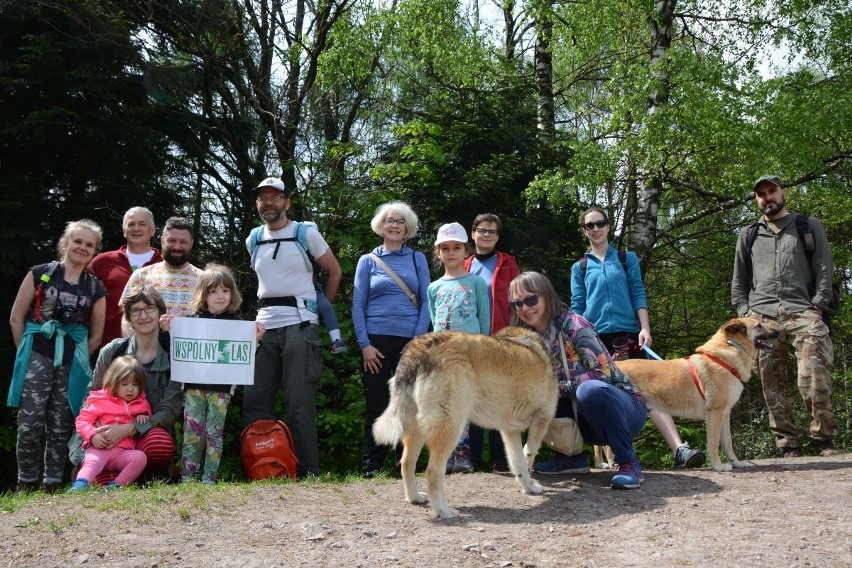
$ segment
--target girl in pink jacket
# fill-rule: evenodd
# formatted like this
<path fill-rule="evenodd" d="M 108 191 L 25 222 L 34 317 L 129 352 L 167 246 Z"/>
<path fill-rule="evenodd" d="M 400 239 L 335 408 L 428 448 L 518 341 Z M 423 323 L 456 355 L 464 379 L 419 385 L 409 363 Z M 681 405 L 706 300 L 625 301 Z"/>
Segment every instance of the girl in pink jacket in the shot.
<path fill-rule="evenodd" d="M 107 489 L 116 488 L 134 482 L 146 466 L 147 458 L 144 452 L 134 449 L 132 434 L 110 446 L 100 433 L 103 427 L 111 424 L 146 423 L 152 411 L 145 395 L 146 373 L 143 365 L 132 356 L 120 356 L 113 361 L 104 376 L 103 389 L 90 392 L 87 400 L 76 420 L 76 429 L 84 440 L 85 456 L 78 475 L 69 492 L 84 489 L 104 469 L 121 471 L 116 479 L 107 483 Z"/>

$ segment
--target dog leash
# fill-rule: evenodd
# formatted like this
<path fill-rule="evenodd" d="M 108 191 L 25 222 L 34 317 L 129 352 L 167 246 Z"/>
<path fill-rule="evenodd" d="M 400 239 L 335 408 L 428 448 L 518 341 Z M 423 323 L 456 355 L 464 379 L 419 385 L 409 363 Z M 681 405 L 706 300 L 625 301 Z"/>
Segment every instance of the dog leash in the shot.
<path fill-rule="evenodd" d="M 644 344 L 640 347 L 653 359 L 660 360 L 664 359 L 656 353 L 649 347 L 648 348 L 647 344 Z"/>

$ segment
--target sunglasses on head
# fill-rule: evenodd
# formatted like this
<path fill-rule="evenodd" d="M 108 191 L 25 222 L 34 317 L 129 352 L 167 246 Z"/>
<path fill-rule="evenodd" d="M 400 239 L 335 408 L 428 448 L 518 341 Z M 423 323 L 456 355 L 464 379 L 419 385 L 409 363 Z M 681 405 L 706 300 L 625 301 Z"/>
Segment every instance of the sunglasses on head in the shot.
<path fill-rule="evenodd" d="M 514 309 L 519 310 L 525 305 L 529 307 L 532 307 L 538 304 L 541 294 L 536 293 L 528 296 L 520 300 L 514 301 L 509 302 Z"/>
<path fill-rule="evenodd" d="M 591 230 L 595 228 L 595 227 L 599 228 L 603 228 L 607 226 L 609 221 L 605 220 L 598 220 L 600 221 L 589 222 L 585 223 L 584 226 L 586 230 Z"/>

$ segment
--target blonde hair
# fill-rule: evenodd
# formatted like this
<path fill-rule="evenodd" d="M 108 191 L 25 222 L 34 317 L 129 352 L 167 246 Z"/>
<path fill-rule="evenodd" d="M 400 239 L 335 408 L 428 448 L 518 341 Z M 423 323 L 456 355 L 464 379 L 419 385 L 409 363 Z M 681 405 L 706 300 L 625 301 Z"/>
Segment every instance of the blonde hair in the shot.
<path fill-rule="evenodd" d="M 206 311 L 208 298 L 210 289 L 219 286 L 226 288 L 231 291 L 231 302 L 225 311 L 233 313 L 238 311 L 242 302 L 242 297 L 237 287 L 235 279 L 231 270 L 226 266 L 214 263 L 209 263 L 205 268 L 201 275 L 197 279 L 194 293 L 190 305 L 191 310 L 195 312 Z"/>
<path fill-rule="evenodd" d="M 68 247 L 68 242 L 71 236 L 75 231 L 82 230 L 90 231 L 96 235 L 97 239 L 95 246 L 95 253 L 100 251 L 102 239 L 102 228 L 96 223 L 89 219 L 80 219 L 82 220 L 72 221 L 66 223 L 65 229 L 58 242 L 57 248 L 59 256 L 59 260 L 63 260 Z"/>
<path fill-rule="evenodd" d="M 371 221 L 371 228 L 378 236 L 383 236 L 383 227 L 385 219 L 390 211 L 394 211 L 400 214 L 405 221 L 405 229 L 404 240 L 407 240 L 415 236 L 418 226 L 418 217 L 407 203 L 400 201 L 393 201 L 380 205 L 377 209 Z"/>
<path fill-rule="evenodd" d="M 109 391 L 113 396 L 117 396 L 117 391 L 120 384 L 125 378 L 130 378 L 133 384 L 139 387 L 140 393 L 145 392 L 147 375 L 143 365 L 131 355 L 125 355 L 115 358 L 112 362 L 106 372 L 103 379 L 103 388 Z"/>

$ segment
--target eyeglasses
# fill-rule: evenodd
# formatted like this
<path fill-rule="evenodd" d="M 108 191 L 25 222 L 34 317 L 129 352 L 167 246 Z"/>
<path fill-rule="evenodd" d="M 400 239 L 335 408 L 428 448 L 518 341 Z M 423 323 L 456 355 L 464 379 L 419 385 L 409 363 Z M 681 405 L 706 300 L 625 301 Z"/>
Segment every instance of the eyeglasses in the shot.
<path fill-rule="evenodd" d="M 266 196 L 262 196 L 257 198 L 257 202 L 263 204 L 273 204 L 277 205 L 283 203 L 285 199 L 285 197 L 281 195 L 268 195 Z"/>
<path fill-rule="evenodd" d="M 591 230 L 595 228 L 595 227 L 600 228 L 605 228 L 608 224 L 608 220 L 600 220 L 593 222 L 588 222 L 583 225 L 586 230 Z"/>
<path fill-rule="evenodd" d="M 155 305 L 149 305 L 144 308 L 135 308 L 130 310 L 129 314 L 131 318 L 137 318 L 141 316 L 143 312 L 150 316 L 159 311 L 158 307 Z"/>
<path fill-rule="evenodd" d="M 519 310 L 525 305 L 529 307 L 533 307 L 537 305 L 539 301 L 541 294 L 537 293 L 526 297 L 520 300 L 514 301 L 510 301 L 509 303 L 515 310 Z"/>
<path fill-rule="evenodd" d="M 476 228 L 475 231 L 478 234 L 482 236 L 497 236 L 498 233 L 497 230 L 491 229 L 480 228 Z"/>
<path fill-rule="evenodd" d="M 395 225 L 404 226 L 406 225 L 405 220 L 406 219 L 400 219 L 386 218 L 383 223 L 390 226 Z"/>

